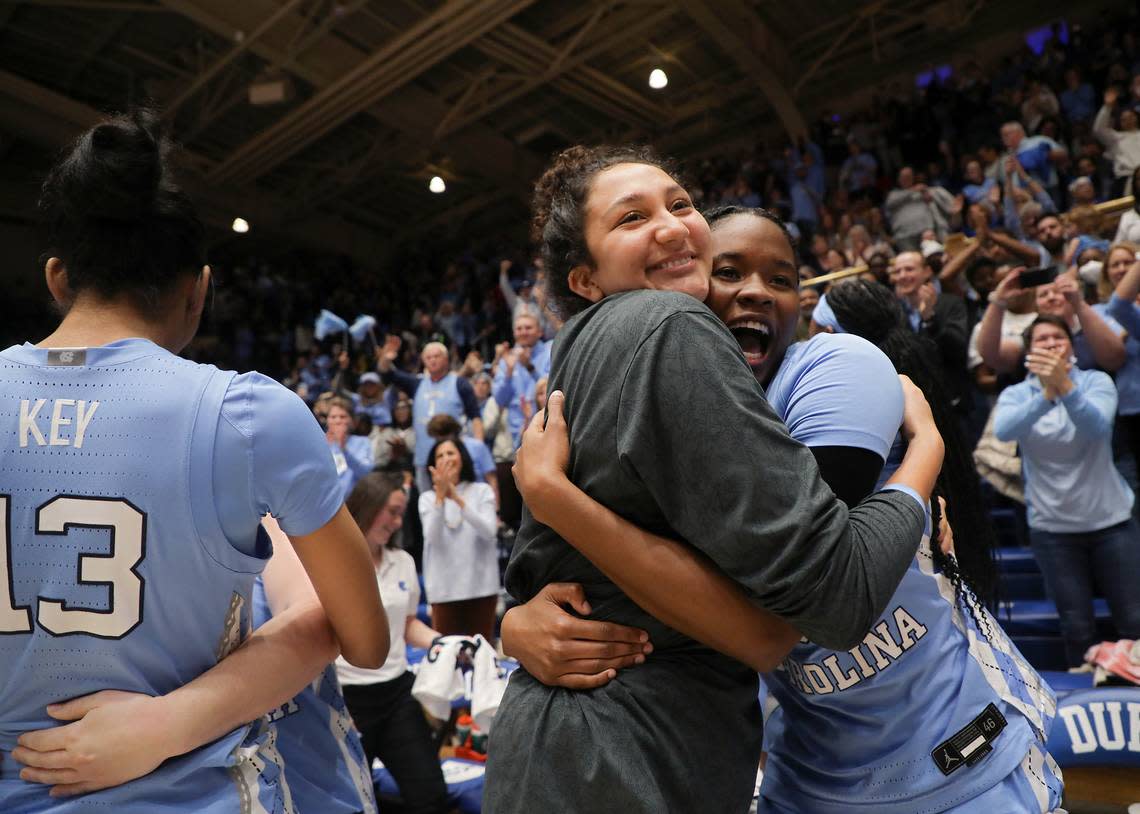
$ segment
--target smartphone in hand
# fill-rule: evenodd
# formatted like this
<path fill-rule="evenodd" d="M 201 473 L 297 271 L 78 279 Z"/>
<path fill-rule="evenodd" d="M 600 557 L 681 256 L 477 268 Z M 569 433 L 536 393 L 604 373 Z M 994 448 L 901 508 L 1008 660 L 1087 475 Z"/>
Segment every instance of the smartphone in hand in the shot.
<path fill-rule="evenodd" d="M 1018 282 L 1021 288 L 1027 288 L 1050 284 L 1055 280 L 1060 271 L 1059 267 L 1055 265 L 1038 267 L 1024 271 L 1019 275 Z"/>

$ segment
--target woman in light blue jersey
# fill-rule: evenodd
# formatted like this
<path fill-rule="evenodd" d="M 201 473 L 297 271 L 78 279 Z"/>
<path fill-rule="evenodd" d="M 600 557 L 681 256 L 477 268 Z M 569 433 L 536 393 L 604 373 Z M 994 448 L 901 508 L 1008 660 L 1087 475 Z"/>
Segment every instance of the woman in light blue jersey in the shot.
<path fill-rule="evenodd" d="M 974 599 L 949 576 L 946 562 L 927 539 L 880 620 L 860 645 L 848 651 L 830 651 L 803 640 L 766 680 L 781 706 L 767 723 L 768 766 L 761 790 L 763 810 L 775 812 L 1051 811 L 1060 801 L 1060 783 L 1042 746 L 1054 705 L 1051 694 Z M 840 496 L 856 502 L 872 489 L 896 436 L 902 405 L 892 364 L 878 349 L 856 337 L 827 335 L 790 347 L 798 304 L 792 245 L 773 218 L 756 210 L 730 210 L 712 213 L 714 259 L 709 304 L 730 329 L 792 435 L 812 447 L 824 475 Z M 538 423 L 527 432 L 516 474 L 530 506 L 558 529 L 564 522 L 560 506 L 573 505 L 575 526 L 567 539 L 616 579 L 643 583 L 642 590 L 667 581 L 660 573 L 637 573 L 640 547 L 655 551 L 659 571 L 680 569 L 674 542 L 623 536 L 618 558 L 600 544 L 620 532 L 617 518 L 597 519 L 604 510 L 561 479 L 555 469 L 568 452 L 560 418 L 555 409 L 544 433 Z M 609 653 L 622 645 L 608 640 L 578 664 L 551 656 L 549 630 L 561 613 L 548 600 L 509 611 L 503 623 L 503 647 L 555 683 L 570 686 L 586 677 L 574 672 L 600 673 L 603 681 L 632 658 Z M 684 607 L 696 610 L 707 579 L 688 565 L 690 587 Z M 891 292 L 880 289 L 887 306 L 879 318 L 884 334 L 899 323 Z M 698 637 L 710 643 L 728 633 L 742 640 L 751 635 L 722 623 Z M 617 639 L 616 634 L 588 629 L 578 638 Z M 853 284 L 873 298 L 880 287 L 861 282 Z M 765 472 L 762 452 L 758 450 L 757 473 Z M 959 743 L 954 735 L 979 733 Z M 829 324 L 843 330 L 833 313 Z"/>
<path fill-rule="evenodd" d="M 346 657 L 365 666 L 382 663 L 389 642 L 379 593 L 367 570 L 368 548 L 343 505 L 324 437 L 303 402 L 276 383 L 258 374 L 237 375 L 177 357 L 193 336 L 209 292 L 210 272 L 203 259 L 204 231 L 192 204 L 173 179 L 168 143 L 154 114 L 142 111 L 106 120 L 82 135 L 44 182 L 40 205 L 50 237 L 45 281 L 64 316 L 56 329 L 38 344 L 26 343 L 0 352 L 0 420 L 19 430 L 0 440 L 0 513 L 6 545 L 0 546 L 0 569 L 9 587 L 0 597 L 0 753 L 0 802 L 5 813 L 89 811 L 94 806 L 129 814 L 165 810 L 232 812 L 245 802 L 273 812 L 291 809 L 270 727 L 245 728 L 248 698 L 237 693 L 211 743 L 166 761 L 147 777 L 73 801 L 52 800 L 48 789 L 74 780 L 64 755 L 15 748 L 19 737 L 55 724 L 48 705 L 113 688 L 157 697 L 189 683 L 241 645 L 251 626 L 251 590 L 271 551 L 258 520 L 272 512 L 292 542 L 325 609 L 306 604 L 262 629 L 241 651 L 281 653 L 316 611 L 325 614 Z M 253 694 L 282 700 L 297 689 L 293 671 L 267 672 Z M 190 731 L 200 720 L 191 695 L 179 711 Z M 146 698 L 135 705 L 133 715 L 151 707 Z"/>
<path fill-rule="evenodd" d="M 56 705 L 49 711 L 55 719 L 74 723 L 23 735 L 16 755 L 30 765 L 51 761 L 55 770 L 66 770 L 71 776 L 52 791 L 67 797 L 125 783 L 150 772 L 162 761 L 202 746 L 233 728 L 233 721 L 255 720 L 269 713 L 262 726 L 286 768 L 279 781 L 298 812 L 326 812 L 330 814 L 376 814 L 371 775 L 359 735 L 348 712 L 331 660 L 337 657 L 336 643 L 312 586 L 286 535 L 272 517 L 262 520 L 275 552 L 256 582 L 253 594 L 253 635 L 235 652 L 187 685 L 159 697 L 111 689 Z M 267 675 L 285 676 L 274 685 L 264 680 Z"/>

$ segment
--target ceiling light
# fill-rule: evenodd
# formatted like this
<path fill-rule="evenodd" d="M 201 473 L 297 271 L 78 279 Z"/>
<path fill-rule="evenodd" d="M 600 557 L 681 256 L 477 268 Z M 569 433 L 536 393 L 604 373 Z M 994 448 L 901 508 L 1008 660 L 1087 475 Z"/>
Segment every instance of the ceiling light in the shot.
<path fill-rule="evenodd" d="M 250 231 L 250 225 L 246 220 L 240 217 L 236 217 L 233 221 L 231 227 L 234 232 L 239 233 L 246 233 Z"/>
<path fill-rule="evenodd" d="M 446 189 L 446 185 L 443 178 L 437 175 L 431 178 L 428 186 L 430 191 L 434 193 L 443 193 Z"/>
<path fill-rule="evenodd" d="M 650 74 L 648 82 L 650 87 L 654 89 L 661 89 L 667 86 L 668 82 L 668 78 L 664 70 L 655 67 Z"/>

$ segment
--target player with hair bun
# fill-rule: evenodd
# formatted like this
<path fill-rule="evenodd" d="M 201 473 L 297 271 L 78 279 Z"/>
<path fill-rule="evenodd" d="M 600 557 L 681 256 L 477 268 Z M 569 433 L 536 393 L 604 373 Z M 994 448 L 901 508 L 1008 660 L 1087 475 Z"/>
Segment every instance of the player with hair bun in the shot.
<path fill-rule="evenodd" d="M 345 508 L 323 435 L 304 403 L 280 385 L 256 373 L 237 375 L 176 357 L 196 332 L 210 286 L 202 222 L 173 177 L 172 148 L 151 111 L 107 119 L 82 135 L 47 176 L 39 203 L 51 238 L 44 276 L 63 318 L 49 337 L 0 351 L 0 418 L 10 430 L 0 441 L 0 706 L 0 809 L 7 813 L 182 810 L 199 812 L 290 811 L 294 804 L 281 772 L 272 724 L 249 720 L 293 695 L 320 670 L 311 663 L 339 646 L 348 661 L 369 667 L 382 663 L 388 651 L 387 626 L 362 535 Z M 170 734 L 139 780 L 94 792 L 125 778 L 80 782 L 70 764 L 88 718 L 154 715 L 160 699 L 130 695 L 129 707 L 112 690 L 177 699 L 164 711 Z M 288 536 L 321 599 L 299 602 L 250 636 L 252 583 L 272 553 L 259 518 L 272 513 Z M 52 725 L 83 715 L 85 719 L 56 730 Z M 48 797 L 52 796 L 92 792 L 70 801 Z"/>

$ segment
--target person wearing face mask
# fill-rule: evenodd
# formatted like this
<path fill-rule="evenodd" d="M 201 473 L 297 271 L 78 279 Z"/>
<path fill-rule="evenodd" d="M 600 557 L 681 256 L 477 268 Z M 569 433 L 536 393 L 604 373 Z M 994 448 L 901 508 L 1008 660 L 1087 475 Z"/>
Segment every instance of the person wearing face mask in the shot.
<path fill-rule="evenodd" d="M 1050 594 L 1057 605 L 1067 661 L 1072 669 L 1082 665 L 1087 648 L 1099 641 L 1092 604 L 1094 582 L 1105 595 L 1121 638 L 1140 638 L 1140 595 L 1135 588 L 1135 575 L 1140 573 L 1140 527 L 1132 516 L 1134 494 L 1112 462 L 1111 439 L 1118 394 L 1109 375 L 1100 371 L 1079 369 L 1073 363 L 1072 333 L 1064 318 L 1043 314 L 1026 330 L 1026 381 L 1003 390 L 995 409 L 995 434 L 1000 440 L 1018 442 L 1023 463 L 1031 543 Z"/>
<path fill-rule="evenodd" d="M 1124 344 L 1120 335 L 1099 311 L 1085 302 L 1071 274 L 1062 275 L 1055 282 L 1032 289 L 1023 289 L 1019 283 L 1023 268 L 1015 268 L 1007 273 L 989 296 L 989 304 L 977 329 L 977 346 L 981 361 L 1000 375 L 1016 375 L 1021 358 L 1025 351 L 1024 336 L 1013 336 L 1003 333 L 1007 310 L 1023 315 L 1028 312 L 1027 302 L 1033 302 L 1038 311 L 1057 316 L 1065 321 L 1071 333 L 1075 325 L 1081 329 L 1075 341 L 1077 358 L 1083 366 L 1115 371 L 1123 365 L 1126 359 Z"/>

